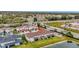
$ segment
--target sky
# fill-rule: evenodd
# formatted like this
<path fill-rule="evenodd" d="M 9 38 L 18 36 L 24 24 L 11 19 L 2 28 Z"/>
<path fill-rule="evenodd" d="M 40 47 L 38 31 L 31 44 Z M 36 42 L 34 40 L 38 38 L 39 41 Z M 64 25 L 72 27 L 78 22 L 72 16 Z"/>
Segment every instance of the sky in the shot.
<path fill-rule="evenodd" d="M 0 11 L 79 11 L 79 7 L 78 9 L 79 6 L 79 4 L 78 0 L 0 0 Z"/>

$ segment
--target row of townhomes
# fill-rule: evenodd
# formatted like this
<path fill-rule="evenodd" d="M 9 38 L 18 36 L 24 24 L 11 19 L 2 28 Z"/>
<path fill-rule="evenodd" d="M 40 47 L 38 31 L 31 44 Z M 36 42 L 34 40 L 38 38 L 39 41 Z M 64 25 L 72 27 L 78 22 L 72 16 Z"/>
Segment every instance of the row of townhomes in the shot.
<path fill-rule="evenodd" d="M 46 29 L 42 27 L 38 27 L 37 24 L 33 23 L 35 24 L 26 24 L 22 26 L 17 28 L 17 31 L 21 33 L 19 34 L 24 34 L 27 40 L 31 42 L 36 41 L 40 39 L 47 38 L 51 36 L 54 36 L 53 32 Z"/>
<path fill-rule="evenodd" d="M 55 36 L 54 35 L 53 31 L 48 30 L 45 28 L 37 25 L 37 23 L 28 23 L 26 24 L 22 24 L 24 25 L 14 28 L 14 29 L 16 29 L 17 33 L 18 31 L 18 34 L 14 34 L 13 31 L 13 28 L 5 27 L 7 28 L 0 28 L 0 48 L 9 48 L 13 46 L 20 45 L 21 45 L 22 41 L 22 35 L 25 35 L 26 40 L 30 42 L 37 41 L 38 40 L 45 39 L 51 37 Z"/>

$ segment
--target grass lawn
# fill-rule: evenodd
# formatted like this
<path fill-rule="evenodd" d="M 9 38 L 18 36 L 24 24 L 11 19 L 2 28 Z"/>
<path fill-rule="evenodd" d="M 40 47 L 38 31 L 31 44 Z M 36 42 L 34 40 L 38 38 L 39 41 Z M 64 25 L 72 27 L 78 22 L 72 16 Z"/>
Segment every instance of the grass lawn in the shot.
<path fill-rule="evenodd" d="M 78 40 L 74 38 L 72 38 L 65 36 L 67 40 L 72 41 L 77 44 L 79 44 L 79 40 Z"/>
<path fill-rule="evenodd" d="M 41 40 L 40 40 L 30 43 L 32 42 L 24 43 L 23 44 L 18 46 L 14 46 L 13 48 L 37 48 L 45 46 L 51 44 L 55 43 L 66 40 L 68 39 L 65 37 L 52 37 L 47 39 Z"/>
<path fill-rule="evenodd" d="M 48 23 L 48 25 L 61 28 L 65 30 L 70 31 L 77 33 L 79 33 L 79 30 L 75 30 L 70 28 L 63 28 L 60 26 L 69 22 L 51 22 L 53 23 Z"/>
<path fill-rule="evenodd" d="M 48 25 L 56 27 L 61 27 L 62 24 L 63 26 L 64 22 L 51 22 L 53 23 L 48 23 Z"/>

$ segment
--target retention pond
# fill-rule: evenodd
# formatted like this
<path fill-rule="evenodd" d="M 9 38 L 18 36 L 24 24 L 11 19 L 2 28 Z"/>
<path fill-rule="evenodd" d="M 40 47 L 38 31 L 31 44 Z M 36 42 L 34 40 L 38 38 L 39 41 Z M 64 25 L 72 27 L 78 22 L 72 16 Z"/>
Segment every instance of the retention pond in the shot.
<path fill-rule="evenodd" d="M 60 42 L 56 44 L 52 44 L 44 47 L 47 48 L 79 48 L 79 44 L 73 43 L 74 42 L 71 43 L 70 41 L 70 43 L 66 41 L 64 42 Z"/>

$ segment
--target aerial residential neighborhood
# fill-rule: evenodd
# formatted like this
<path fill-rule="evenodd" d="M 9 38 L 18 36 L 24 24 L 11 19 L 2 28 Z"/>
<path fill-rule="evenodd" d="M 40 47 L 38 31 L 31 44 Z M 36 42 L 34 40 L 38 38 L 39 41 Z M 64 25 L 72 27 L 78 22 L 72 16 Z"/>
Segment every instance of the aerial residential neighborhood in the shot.
<path fill-rule="evenodd" d="M 19 12 L 15 11 L 17 12 L 11 11 L 0 11 L 0 48 L 79 48 L 79 13 L 61 13 L 45 12 Z"/>

